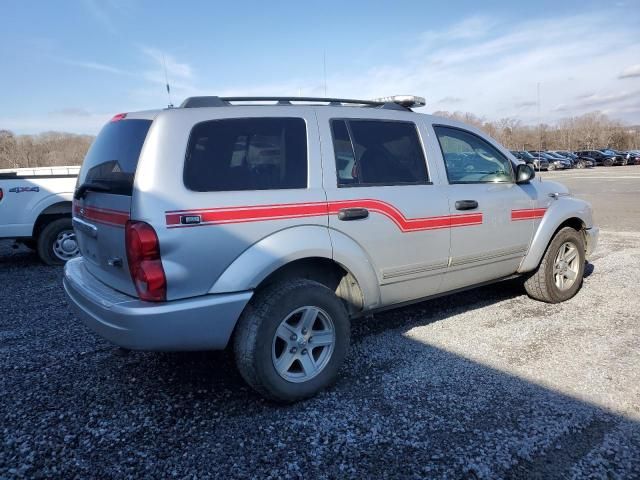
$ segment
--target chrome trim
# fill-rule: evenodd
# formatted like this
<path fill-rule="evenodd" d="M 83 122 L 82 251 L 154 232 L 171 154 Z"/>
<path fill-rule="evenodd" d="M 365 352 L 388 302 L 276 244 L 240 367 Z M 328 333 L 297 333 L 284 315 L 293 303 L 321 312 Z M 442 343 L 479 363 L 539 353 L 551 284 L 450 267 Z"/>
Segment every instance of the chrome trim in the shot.
<path fill-rule="evenodd" d="M 382 275 L 383 279 L 393 279 L 399 277 L 423 273 L 430 272 L 447 268 L 448 264 L 447 260 L 439 262 L 426 264 L 412 264 L 399 267 L 386 269 L 382 271 Z"/>
<path fill-rule="evenodd" d="M 96 226 L 87 222 L 76 217 L 72 217 L 72 223 L 75 228 L 85 233 L 94 238 L 97 238 L 98 230 Z"/>
<path fill-rule="evenodd" d="M 500 257 L 511 257 L 519 255 L 524 255 L 527 251 L 529 246 L 523 245 L 512 248 L 491 251 L 481 255 L 468 256 L 464 257 L 451 258 L 449 264 L 450 267 L 461 266 L 486 261 L 499 259 L 502 260 L 508 259 Z"/>

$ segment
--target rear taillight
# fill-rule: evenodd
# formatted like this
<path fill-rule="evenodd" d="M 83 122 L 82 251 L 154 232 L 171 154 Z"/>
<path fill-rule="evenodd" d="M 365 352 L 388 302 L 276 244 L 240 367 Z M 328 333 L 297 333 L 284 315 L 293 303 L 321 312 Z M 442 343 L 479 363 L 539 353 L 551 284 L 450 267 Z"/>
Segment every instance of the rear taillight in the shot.
<path fill-rule="evenodd" d="M 166 279 L 161 260 L 159 242 L 155 230 L 148 223 L 136 221 L 127 221 L 125 228 L 125 236 L 127 257 L 130 273 L 140 299 L 148 301 L 166 301 Z"/>
<path fill-rule="evenodd" d="M 1 187 L 0 189 L 0 202 L 3 198 L 4 193 L 3 195 L 3 190 Z"/>

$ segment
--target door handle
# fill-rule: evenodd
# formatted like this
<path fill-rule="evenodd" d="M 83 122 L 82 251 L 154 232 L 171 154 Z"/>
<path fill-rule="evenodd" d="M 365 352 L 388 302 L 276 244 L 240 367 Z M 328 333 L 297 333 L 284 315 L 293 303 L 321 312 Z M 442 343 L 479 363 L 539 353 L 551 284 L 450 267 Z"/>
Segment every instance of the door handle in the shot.
<path fill-rule="evenodd" d="M 369 211 L 365 208 L 345 208 L 338 211 L 338 219 L 344 221 L 356 220 L 361 219 L 366 219 L 369 215 Z"/>
<path fill-rule="evenodd" d="M 455 208 L 458 210 L 470 210 L 478 208 L 478 202 L 474 200 L 459 200 L 455 202 Z"/>

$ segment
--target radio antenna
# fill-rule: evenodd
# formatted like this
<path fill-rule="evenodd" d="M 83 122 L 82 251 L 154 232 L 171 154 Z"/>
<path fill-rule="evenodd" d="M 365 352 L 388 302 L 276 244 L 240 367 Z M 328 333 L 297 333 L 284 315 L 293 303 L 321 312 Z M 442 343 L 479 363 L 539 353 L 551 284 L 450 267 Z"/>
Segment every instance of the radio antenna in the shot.
<path fill-rule="evenodd" d="M 168 75 L 167 72 L 165 55 L 163 53 L 163 65 L 165 77 L 166 90 L 167 92 L 169 101 L 168 108 L 173 108 L 174 105 L 173 105 L 171 97 L 170 87 L 168 79 Z"/>

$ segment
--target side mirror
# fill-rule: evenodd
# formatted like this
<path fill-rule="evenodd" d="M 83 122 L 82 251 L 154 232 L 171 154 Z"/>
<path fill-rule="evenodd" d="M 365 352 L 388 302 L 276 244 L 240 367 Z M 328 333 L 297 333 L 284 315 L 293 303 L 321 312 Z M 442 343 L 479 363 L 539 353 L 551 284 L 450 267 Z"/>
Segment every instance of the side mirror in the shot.
<path fill-rule="evenodd" d="M 527 164 L 518 164 L 516 170 L 516 184 L 524 184 L 529 183 L 529 181 L 535 177 L 535 172 L 531 165 Z"/>

